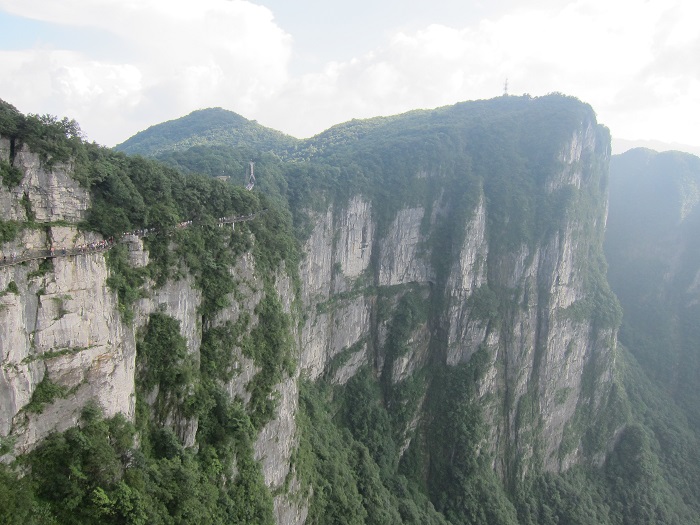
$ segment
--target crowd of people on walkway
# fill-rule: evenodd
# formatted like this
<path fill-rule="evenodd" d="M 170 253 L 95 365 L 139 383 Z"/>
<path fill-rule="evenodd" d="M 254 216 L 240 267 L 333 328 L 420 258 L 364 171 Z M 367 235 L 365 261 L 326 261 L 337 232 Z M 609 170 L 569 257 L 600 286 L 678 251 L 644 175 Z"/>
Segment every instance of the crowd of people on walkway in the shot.
<path fill-rule="evenodd" d="M 121 237 L 122 239 L 131 236 L 142 237 L 149 234 L 157 233 L 155 228 L 145 228 L 143 229 L 138 229 L 128 232 L 122 233 Z"/>
<path fill-rule="evenodd" d="M 15 250 L 8 255 L 4 253 L 0 259 L 0 266 L 6 266 L 34 259 L 41 259 L 54 257 L 80 254 L 97 251 L 103 251 L 112 247 L 116 242 L 113 236 L 105 240 L 96 241 L 88 243 L 83 243 L 71 248 L 64 247 L 57 249 L 52 245 L 48 250 L 26 251 L 19 256 Z M 218 226 L 220 227 L 226 224 L 251 220 L 255 218 L 258 213 L 253 213 L 245 216 L 225 217 L 218 218 Z M 135 236 L 140 238 L 146 235 L 158 233 L 155 228 L 144 228 L 122 233 L 120 240 L 131 236 Z M 176 228 L 186 228 L 192 225 L 193 221 L 189 220 L 178 223 Z"/>
<path fill-rule="evenodd" d="M 114 238 L 112 237 L 106 240 L 95 241 L 95 242 L 79 244 L 72 249 L 70 253 L 85 253 L 89 251 L 101 251 L 112 247 L 114 243 Z M 52 257 L 56 256 L 56 251 L 54 246 L 52 244 L 49 255 Z M 65 247 L 60 250 L 60 255 L 66 255 L 69 253 Z"/>
<path fill-rule="evenodd" d="M 34 259 L 41 259 L 80 254 L 91 252 L 107 250 L 113 246 L 115 242 L 114 237 L 110 237 L 109 239 L 80 244 L 71 248 L 62 247 L 58 249 L 53 245 L 47 250 L 26 251 L 18 256 L 17 251 L 12 251 L 10 255 L 3 254 L 0 260 L 0 265 L 6 266 Z"/>
<path fill-rule="evenodd" d="M 14 251 L 10 254 L 9 261 L 9 262 L 13 262 L 16 261 L 17 257 L 17 255 L 16 251 Z M 4 264 L 8 263 L 8 256 L 3 254 L 2 261 Z"/>

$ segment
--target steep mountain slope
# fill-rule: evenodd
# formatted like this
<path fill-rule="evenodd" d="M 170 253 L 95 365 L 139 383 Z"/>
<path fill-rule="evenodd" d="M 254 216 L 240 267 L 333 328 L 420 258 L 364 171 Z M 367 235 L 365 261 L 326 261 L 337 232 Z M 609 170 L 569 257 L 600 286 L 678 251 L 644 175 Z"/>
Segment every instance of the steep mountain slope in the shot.
<path fill-rule="evenodd" d="M 0 394 L 2 398 L 0 454 L 29 476 L 24 484 L 13 481 L 14 473 L 0 465 L 0 515 L 2 522 L 79 523 L 273 523 L 276 510 L 288 522 L 304 510 L 288 503 L 293 490 L 280 490 L 273 503 L 272 491 L 286 482 L 295 435 L 296 377 L 293 364 L 290 316 L 294 293 L 283 260 L 294 273 L 297 254 L 287 216 L 261 196 L 208 178 L 187 176 L 141 157 L 129 157 L 81 142 L 70 134 L 68 123 L 25 117 L 3 102 L 0 118 L 2 253 L 9 256 L 0 269 Z M 218 219 L 245 216 L 235 229 Z M 23 262 L 10 260 L 15 252 Z"/>
<path fill-rule="evenodd" d="M 597 128 L 588 109 L 572 100 L 492 100 L 488 118 L 480 113 L 480 104 L 410 114 L 405 120 L 374 123 L 361 135 L 317 149 L 320 156 L 347 167 L 345 183 L 357 192 L 349 201 L 339 200 L 319 218 L 304 251 L 311 254 L 308 264 L 320 264 L 315 258 L 331 249 L 328 266 L 321 275 L 317 266 L 308 278 L 311 313 L 320 296 L 333 304 L 326 309 L 317 307 L 301 337 L 309 337 L 308 347 L 317 344 L 318 330 L 337 331 L 332 328 L 338 318 L 358 319 L 348 324 L 356 331 L 340 336 L 344 346 L 365 353 L 389 392 L 427 364 L 465 364 L 480 350 L 487 363 L 479 396 L 493 400 L 493 406 L 482 405 L 493 433 L 491 441 L 502 475 L 515 478 L 532 467 L 530 459 L 547 469 L 565 468 L 581 451 L 578 434 L 571 449 L 561 449 L 562 436 L 572 424 L 576 406 L 595 406 L 606 401 L 609 373 L 614 352 L 615 303 L 600 275 L 602 232 L 592 224 L 605 222 L 601 196 L 608 152 L 606 131 Z M 381 294 L 394 309 L 412 296 L 432 306 L 417 317 L 412 328 L 404 327 L 404 338 L 423 342 L 415 348 L 399 350 L 406 341 L 385 342 L 392 318 L 371 320 Z M 553 136 L 539 149 L 523 133 L 526 128 L 536 136 L 546 129 Z M 543 119 L 543 113 L 559 112 L 560 135 Z M 583 392 L 578 379 L 591 366 L 591 391 Z M 349 300 L 334 299 L 336 293 L 355 289 Z M 564 385 L 561 369 L 575 369 Z M 537 440 L 523 440 L 519 432 L 535 433 Z M 315 355 L 310 365 L 313 375 L 320 373 Z M 331 337 L 322 344 L 338 348 Z M 519 423 L 528 410 L 528 424 Z M 318 280 L 327 274 L 327 284 Z"/>
<path fill-rule="evenodd" d="M 650 376 L 656 379 L 687 411 L 696 429 L 700 427 L 700 405 L 697 392 L 700 387 L 700 253 L 700 158 L 681 152 L 657 153 L 651 150 L 636 149 L 614 157 L 610 169 L 610 213 L 605 247 L 609 265 L 608 279 L 626 310 L 620 338 L 635 355 Z"/>
<path fill-rule="evenodd" d="M 409 523 L 413 524 L 698 523 L 692 477 L 666 475 L 677 466 L 676 454 L 661 457 L 653 425 L 686 432 L 676 416 L 639 415 L 638 407 L 649 402 L 648 389 L 630 390 L 635 372 L 615 344 L 621 311 L 606 282 L 603 252 L 610 137 L 589 106 L 567 96 L 538 97 L 507 97 L 340 125 L 287 151 L 260 155 L 255 191 L 82 143 L 66 121 L 35 122 L 3 104 L 0 120 L 2 162 L 3 252 L 26 249 L 38 257 L 1 266 L 0 351 L 4 425 L 0 430 L 4 466 L 0 467 L 0 496 L 13 503 L 0 510 L 1 519 L 25 522 L 44 516 L 62 523 Z M 104 237 L 118 241 L 108 247 L 46 257 L 50 244 L 93 243 Z M 95 288 L 103 294 L 97 320 L 89 315 Z M 72 203 L 59 211 L 54 202 Z"/>

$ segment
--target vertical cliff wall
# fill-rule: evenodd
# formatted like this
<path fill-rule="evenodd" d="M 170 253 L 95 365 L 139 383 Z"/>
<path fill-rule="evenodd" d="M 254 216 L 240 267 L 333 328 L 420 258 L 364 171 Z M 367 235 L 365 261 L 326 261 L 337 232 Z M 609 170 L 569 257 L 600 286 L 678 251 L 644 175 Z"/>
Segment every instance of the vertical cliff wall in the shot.
<path fill-rule="evenodd" d="M 64 430 L 77 423 L 82 407 L 90 400 L 97 400 L 108 417 L 120 413 L 133 418 L 135 349 L 134 333 L 122 323 L 118 312 L 116 296 L 106 286 L 108 271 L 103 253 L 87 253 L 71 257 L 39 258 L 0 268 L 1 307 L 0 374 L 0 436 L 14 438 L 16 453 L 26 452 L 51 432 Z M 69 177 L 72 165 L 60 164 L 45 170 L 38 156 L 25 146 L 13 151 L 12 163 L 23 175 L 19 184 L 11 188 L 3 185 L 0 190 L 4 219 L 37 226 L 20 228 L 14 239 L 4 243 L 0 249 L 8 260 L 47 252 L 52 245 L 60 255 L 62 249 L 96 241 L 99 237 L 69 224 L 82 220 L 90 202 L 88 193 Z M 3 161 L 10 162 L 10 141 L 2 138 L 0 142 Z"/>
<path fill-rule="evenodd" d="M 203 478 L 234 504 L 218 506 L 268 523 L 268 509 L 279 523 L 301 523 L 317 515 L 340 468 L 351 466 L 358 500 L 365 482 L 402 471 L 442 513 L 450 509 L 445 487 L 459 491 L 465 477 L 481 475 L 476 457 L 510 489 L 531 473 L 564 472 L 577 463 L 601 464 L 622 421 L 614 411 L 614 369 L 619 308 L 607 285 L 602 254 L 610 138 L 589 106 L 554 95 L 543 100 L 509 97 L 387 119 L 352 123 L 311 139 L 303 156 L 310 166 L 337 166 L 334 180 L 317 180 L 313 195 L 304 196 L 292 175 L 280 183 L 302 207 L 291 212 L 279 201 L 185 177 L 140 159 L 119 158 L 105 169 L 99 151 L 80 175 L 94 185 L 90 195 L 74 180 L 76 164 L 45 161 L 25 145 L 0 139 L 3 169 L 21 178 L 0 188 L 4 216 L 2 253 L 39 254 L 53 246 L 59 256 L 0 266 L 0 432 L 6 461 L 36 448 L 50 433 L 78 425 L 83 407 L 96 401 L 107 418 L 119 413 L 138 426 L 144 452 L 155 461 L 198 456 Z M 62 255 L 61 249 L 102 240 L 86 228 L 86 220 L 108 232 L 120 224 L 155 225 L 170 236 L 119 235 L 115 249 Z M 312 226 L 303 241 L 298 266 L 288 218 L 304 216 Z M 319 473 L 344 439 L 333 425 L 346 426 L 355 441 L 346 457 Z M 308 382 L 315 382 L 337 406 L 313 413 Z M 255 211 L 235 228 L 219 219 L 231 210 Z M 194 217 L 198 235 L 188 235 L 184 217 Z M 323 434 L 308 428 L 308 421 L 328 423 Z M 320 412 L 337 410 L 332 425 Z M 433 523 L 443 523 L 431 505 Z"/>
<path fill-rule="evenodd" d="M 23 175 L 16 186 L 0 185 L 3 218 L 17 233 L 0 246 L 6 260 L 0 269 L 0 438 L 9 451 L 4 460 L 30 452 L 48 436 L 79 424 L 83 408 L 95 402 L 107 419 L 118 413 L 135 422 L 138 388 L 157 425 L 171 430 L 184 447 L 195 447 L 199 416 L 184 406 L 195 394 L 193 383 L 180 398 L 156 386 L 139 385 L 150 365 L 138 364 L 137 351 L 147 335 L 154 315 L 172 320 L 187 351 L 183 359 L 199 369 L 204 328 L 224 331 L 237 323 L 241 328 L 232 346 L 225 348 L 232 356 L 233 368 L 225 387 L 231 400 L 239 399 L 244 405 L 251 402 L 251 385 L 262 368 L 240 348 L 259 324 L 256 310 L 266 294 L 274 294 L 285 315 L 292 317 L 293 284 L 282 267 L 272 278 L 273 286 L 265 291 L 250 250 L 242 253 L 228 270 L 237 288 L 225 297 L 226 307 L 205 327 L 202 290 L 193 275 L 184 271 L 158 284 L 149 278 L 142 283 L 138 298 L 130 308 L 129 322 L 124 321 L 124 308 L 109 280 L 113 273 L 107 262 L 108 250 L 87 250 L 74 254 L 76 247 L 102 241 L 102 236 L 81 228 L 91 205 L 91 195 L 71 177 L 75 168 L 71 163 L 47 165 L 25 145 L 17 144 L 11 148 L 9 139 L 0 139 L 2 159 Z M 287 491 L 280 491 L 290 472 L 290 460 L 296 441 L 297 374 L 292 374 L 275 385 L 268 397 L 275 402 L 272 415 L 256 434 L 251 453 L 260 464 L 264 484 L 278 493 L 273 502 L 281 524 L 303 519 L 303 507 L 290 502 Z M 116 242 L 126 250 L 132 271 L 147 270 L 150 258 L 142 237 L 131 233 Z M 52 247 L 56 257 L 47 257 Z"/>
<path fill-rule="evenodd" d="M 600 461 L 605 451 L 605 439 L 591 447 L 585 428 L 597 428 L 594 415 L 606 405 L 611 386 L 619 310 L 605 283 L 601 249 L 605 220 L 609 135 L 590 112 L 572 124 L 556 148 L 534 165 L 520 143 L 510 145 L 513 164 L 493 162 L 490 168 L 475 166 L 480 152 L 469 144 L 455 154 L 470 158 L 455 168 L 441 167 L 409 169 L 387 193 L 411 194 L 405 204 L 367 193 L 335 201 L 327 211 L 313 214 L 315 226 L 305 244 L 301 268 L 302 298 L 306 320 L 300 333 L 300 368 L 312 378 L 325 377 L 338 384 L 343 384 L 366 364 L 388 391 L 399 391 L 403 383 L 437 365 L 454 367 L 467 364 L 480 351 L 488 361 L 478 380 L 477 396 L 489 430 L 483 446 L 494 455 L 494 468 L 505 478 L 517 480 L 533 468 L 560 472 L 585 459 Z M 404 430 L 409 444 L 419 419 L 429 426 L 431 416 L 412 401 L 415 406 Z M 401 320 L 411 326 L 400 342 L 391 327 Z M 405 316 L 406 302 L 417 298 L 423 312 Z M 520 192 L 521 202 L 514 201 L 512 193 Z"/>

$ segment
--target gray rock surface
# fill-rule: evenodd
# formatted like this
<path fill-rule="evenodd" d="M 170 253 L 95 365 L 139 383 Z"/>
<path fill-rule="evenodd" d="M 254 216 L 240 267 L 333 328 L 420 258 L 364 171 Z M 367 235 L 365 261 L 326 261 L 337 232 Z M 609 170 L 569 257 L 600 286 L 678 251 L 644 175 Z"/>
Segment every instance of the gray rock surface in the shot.
<path fill-rule="evenodd" d="M 277 295 L 290 318 L 296 344 L 297 372 L 277 384 L 272 395 L 278 400 L 276 415 L 262 428 L 253 446 L 266 482 L 273 492 L 278 523 L 304 523 L 306 504 L 294 495 L 300 486 L 290 462 L 297 443 L 298 377 L 317 379 L 325 374 L 336 384 L 344 384 L 366 364 L 396 385 L 416 374 L 432 359 L 453 366 L 469 362 L 477 351 L 486 349 L 488 364 L 478 387 L 490 433 L 484 446 L 501 459 L 511 452 L 524 464 L 536 453 L 526 436 L 536 428 L 541 429 L 543 468 L 553 471 L 565 470 L 580 460 L 580 445 L 562 451 L 561 444 L 579 406 L 603 404 L 610 383 L 616 336 L 614 329 L 596 330 L 591 321 L 571 315 L 572 307 L 587 297 L 580 262 L 590 251 L 579 224 L 573 219 L 537 243 L 496 254 L 489 242 L 489 202 L 482 194 L 464 226 L 465 234 L 440 283 L 433 267 L 429 236 L 451 211 L 443 192 L 438 192 L 429 217 L 422 206 L 406 206 L 380 231 L 370 201 L 360 196 L 312 215 L 314 227 L 305 243 L 300 268 L 300 295 L 296 304 L 294 286 L 282 267 L 274 275 Z M 107 416 L 119 413 L 134 418 L 136 338 L 152 312 L 161 312 L 177 320 L 189 352 L 197 362 L 202 338 L 201 293 L 190 276 L 170 281 L 161 287 L 149 286 L 147 296 L 137 303 L 134 323 L 128 327 L 121 321 L 115 294 L 107 286 L 108 271 L 103 253 L 55 259 L 53 268 L 40 274 L 38 261 L 0 269 L 0 436 L 16 436 L 16 453 L 27 451 L 53 430 L 64 430 L 77 422 L 82 407 L 90 400 L 98 401 Z M 47 171 L 36 156 L 21 148 L 14 161 L 27 173 L 19 186 L 11 190 L 0 186 L 0 206 L 6 218 L 26 220 L 26 208 L 20 200 L 28 198 L 38 221 L 78 222 L 90 204 L 86 193 L 69 176 L 71 165 L 57 165 Z M 595 128 L 585 122 L 558 156 L 561 167 L 543 186 L 549 193 L 568 187 L 582 192 L 588 183 L 585 166 L 597 146 Z M 264 294 L 251 253 L 241 256 L 232 271 L 238 288 L 229 298 L 230 305 L 213 320 L 214 326 L 237 322 L 243 313 L 249 314 L 248 333 L 259 323 L 254 311 Z M 400 355 L 386 357 L 391 318 L 403 296 L 417 292 L 426 305 L 445 304 L 440 312 L 429 311 L 430 321 L 419 321 L 406 341 L 408 350 Z M 0 247 L 4 251 L 76 244 L 97 238 L 72 226 L 50 228 L 48 234 L 26 229 L 15 242 Z M 247 385 L 260 369 L 234 344 L 234 376 L 225 386 L 230 395 L 248 403 Z M 41 413 L 26 410 L 40 381 L 49 380 L 64 387 L 67 394 L 44 407 Z M 492 290 L 511 298 L 496 322 L 479 311 L 478 294 Z M 194 446 L 198 422 L 173 411 L 166 420 L 186 446 Z M 148 264 L 148 254 L 137 237 L 130 242 L 130 262 L 138 268 Z M 420 408 L 409 422 L 401 448 L 405 450 L 422 416 Z M 528 400 L 533 418 L 523 423 L 519 411 L 520 400 Z M 582 377 L 592 370 L 593 394 L 583 392 Z M 9 158 L 8 140 L 0 139 L 0 157 Z M 505 462 L 495 462 L 493 468 L 505 475 Z M 437 176 L 427 171 L 421 177 Z"/>
<path fill-rule="evenodd" d="M 0 299 L 0 329 L 3 333 L 0 339 L 0 393 L 3 399 L 0 421 L 0 435 L 16 437 L 16 451 L 20 453 L 28 450 L 50 432 L 63 430 L 75 424 L 85 403 L 90 400 L 97 402 L 108 417 L 121 412 L 131 419 L 134 412 L 134 377 L 135 343 L 133 332 L 122 323 L 118 313 L 116 296 L 105 284 L 108 273 L 103 253 L 88 253 L 82 255 L 53 259 L 53 269 L 38 275 L 39 260 L 0 269 L 0 289 L 6 290 L 11 280 L 16 283 L 19 294 L 5 293 Z M 22 410 L 28 405 L 37 386 L 43 380 L 48 380 L 66 389 L 66 398 L 58 399 L 40 413 Z M 78 230 L 63 227 L 57 236 L 80 237 Z"/>

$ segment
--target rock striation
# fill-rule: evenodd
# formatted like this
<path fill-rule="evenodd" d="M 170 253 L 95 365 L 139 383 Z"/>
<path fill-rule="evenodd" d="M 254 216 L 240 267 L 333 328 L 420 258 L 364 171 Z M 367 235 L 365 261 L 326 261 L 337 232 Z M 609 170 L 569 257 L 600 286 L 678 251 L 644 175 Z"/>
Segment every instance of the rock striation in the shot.
<path fill-rule="evenodd" d="M 300 377 L 342 385 L 367 366 L 388 394 L 435 366 L 464 367 L 478 354 L 487 356 L 476 390 L 489 432 L 481 448 L 494 455 L 493 467 L 503 479 L 519 479 L 532 468 L 561 472 L 582 461 L 601 461 L 601 453 L 585 449 L 583 425 L 595 425 L 595 412 L 605 404 L 611 388 L 617 326 L 591 314 L 598 296 L 592 280 L 607 212 L 600 188 L 605 188 L 610 135 L 589 116 L 583 119 L 548 164 L 555 167 L 537 175 L 539 204 L 557 208 L 555 225 L 531 238 L 520 238 L 509 244 L 503 239 L 513 224 L 497 206 L 492 190 L 479 183 L 470 187 L 468 200 L 451 198 L 454 174 L 444 167 L 417 168 L 405 178 L 434 189 L 391 210 L 380 199 L 360 193 L 329 201 L 326 210 L 309 212 L 313 227 L 303 245 L 298 284 L 289 278 L 282 263 L 274 275 L 274 293 L 256 277 L 256 259 L 249 250 L 230 269 L 238 288 L 211 323 L 213 327 L 231 326 L 247 315 L 246 335 L 260 325 L 256 307 L 272 292 L 291 320 L 297 371 L 282 378 L 270 395 L 278 401 L 273 417 L 260 428 L 253 449 L 267 486 L 272 490 L 278 523 L 304 523 L 306 510 L 292 461 L 298 442 L 296 419 Z M 160 313 L 176 320 L 190 357 L 199 364 L 203 333 L 202 292 L 186 271 L 161 285 L 149 282 L 135 307 L 133 324 L 122 321 L 116 294 L 108 286 L 109 272 L 103 252 L 0 267 L 0 438 L 14 440 L 14 455 L 28 451 L 50 433 L 76 425 L 87 402 L 98 402 L 107 417 L 119 413 L 135 419 L 137 345 L 152 313 Z M 27 222 L 30 213 L 43 229 L 23 228 L 17 238 L 0 246 L 2 252 L 88 243 L 100 238 L 77 227 L 91 205 L 88 193 L 71 178 L 70 164 L 44 168 L 38 156 L 21 147 L 12 161 L 25 175 L 19 185 L 10 189 L 0 185 L 0 206 L 6 219 Z M 261 369 L 234 344 L 234 375 L 224 386 L 230 398 L 251 403 L 250 383 Z M 199 421 L 174 407 L 162 419 L 186 447 L 195 447 Z M 430 378 L 403 430 L 402 453 L 431 418 L 426 410 Z M 130 264 L 146 268 L 150 257 L 139 237 L 128 239 Z M 59 395 L 39 404 L 34 394 L 49 383 Z M 2 160 L 9 162 L 10 142 L 0 138 Z M 155 389 L 146 399 L 153 406 L 159 393 Z"/>
<path fill-rule="evenodd" d="M 315 225 L 303 248 L 306 259 L 301 264 L 302 299 L 306 321 L 300 331 L 300 368 L 311 378 L 327 377 L 343 385 L 363 364 L 372 366 L 377 377 L 399 384 L 430 362 L 456 366 L 468 362 L 479 349 L 489 352 L 489 365 L 478 388 L 491 431 L 486 446 L 498 459 L 494 467 L 503 477 L 524 475 L 533 463 L 546 470 L 561 471 L 582 460 L 581 436 L 574 429 L 583 406 L 601 407 L 608 395 L 615 353 L 616 327 L 596 324 L 590 315 L 576 315 L 593 297 L 587 277 L 590 253 L 599 253 L 607 209 L 599 190 L 605 188 L 610 136 L 591 119 L 584 119 L 554 160 L 557 167 L 540 182 L 544 199 L 571 195 L 559 226 L 536 242 L 521 242 L 504 251 L 496 233 L 488 229 L 495 212 L 482 188 L 473 200 L 475 204 L 459 227 L 462 232 L 453 246 L 435 245 L 436 232 L 456 216 L 454 207 L 444 197 L 449 188 L 437 193 L 428 218 L 423 207 L 410 206 L 399 209 L 388 224 L 381 226 L 371 200 L 357 196 L 313 216 Z M 419 290 L 424 304 L 439 305 L 412 329 L 405 355 L 388 355 L 387 333 L 402 296 Z M 593 199 L 598 199 L 588 221 L 576 214 Z M 448 259 L 447 272 L 435 266 L 434 262 Z M 541 436 L 536 448 L 529 436 L 536 432 Z M 415 178 L 441 177 L 417 171 Z M 583 377 L 593 378 L 589 386 L 583 385 Z"/>

